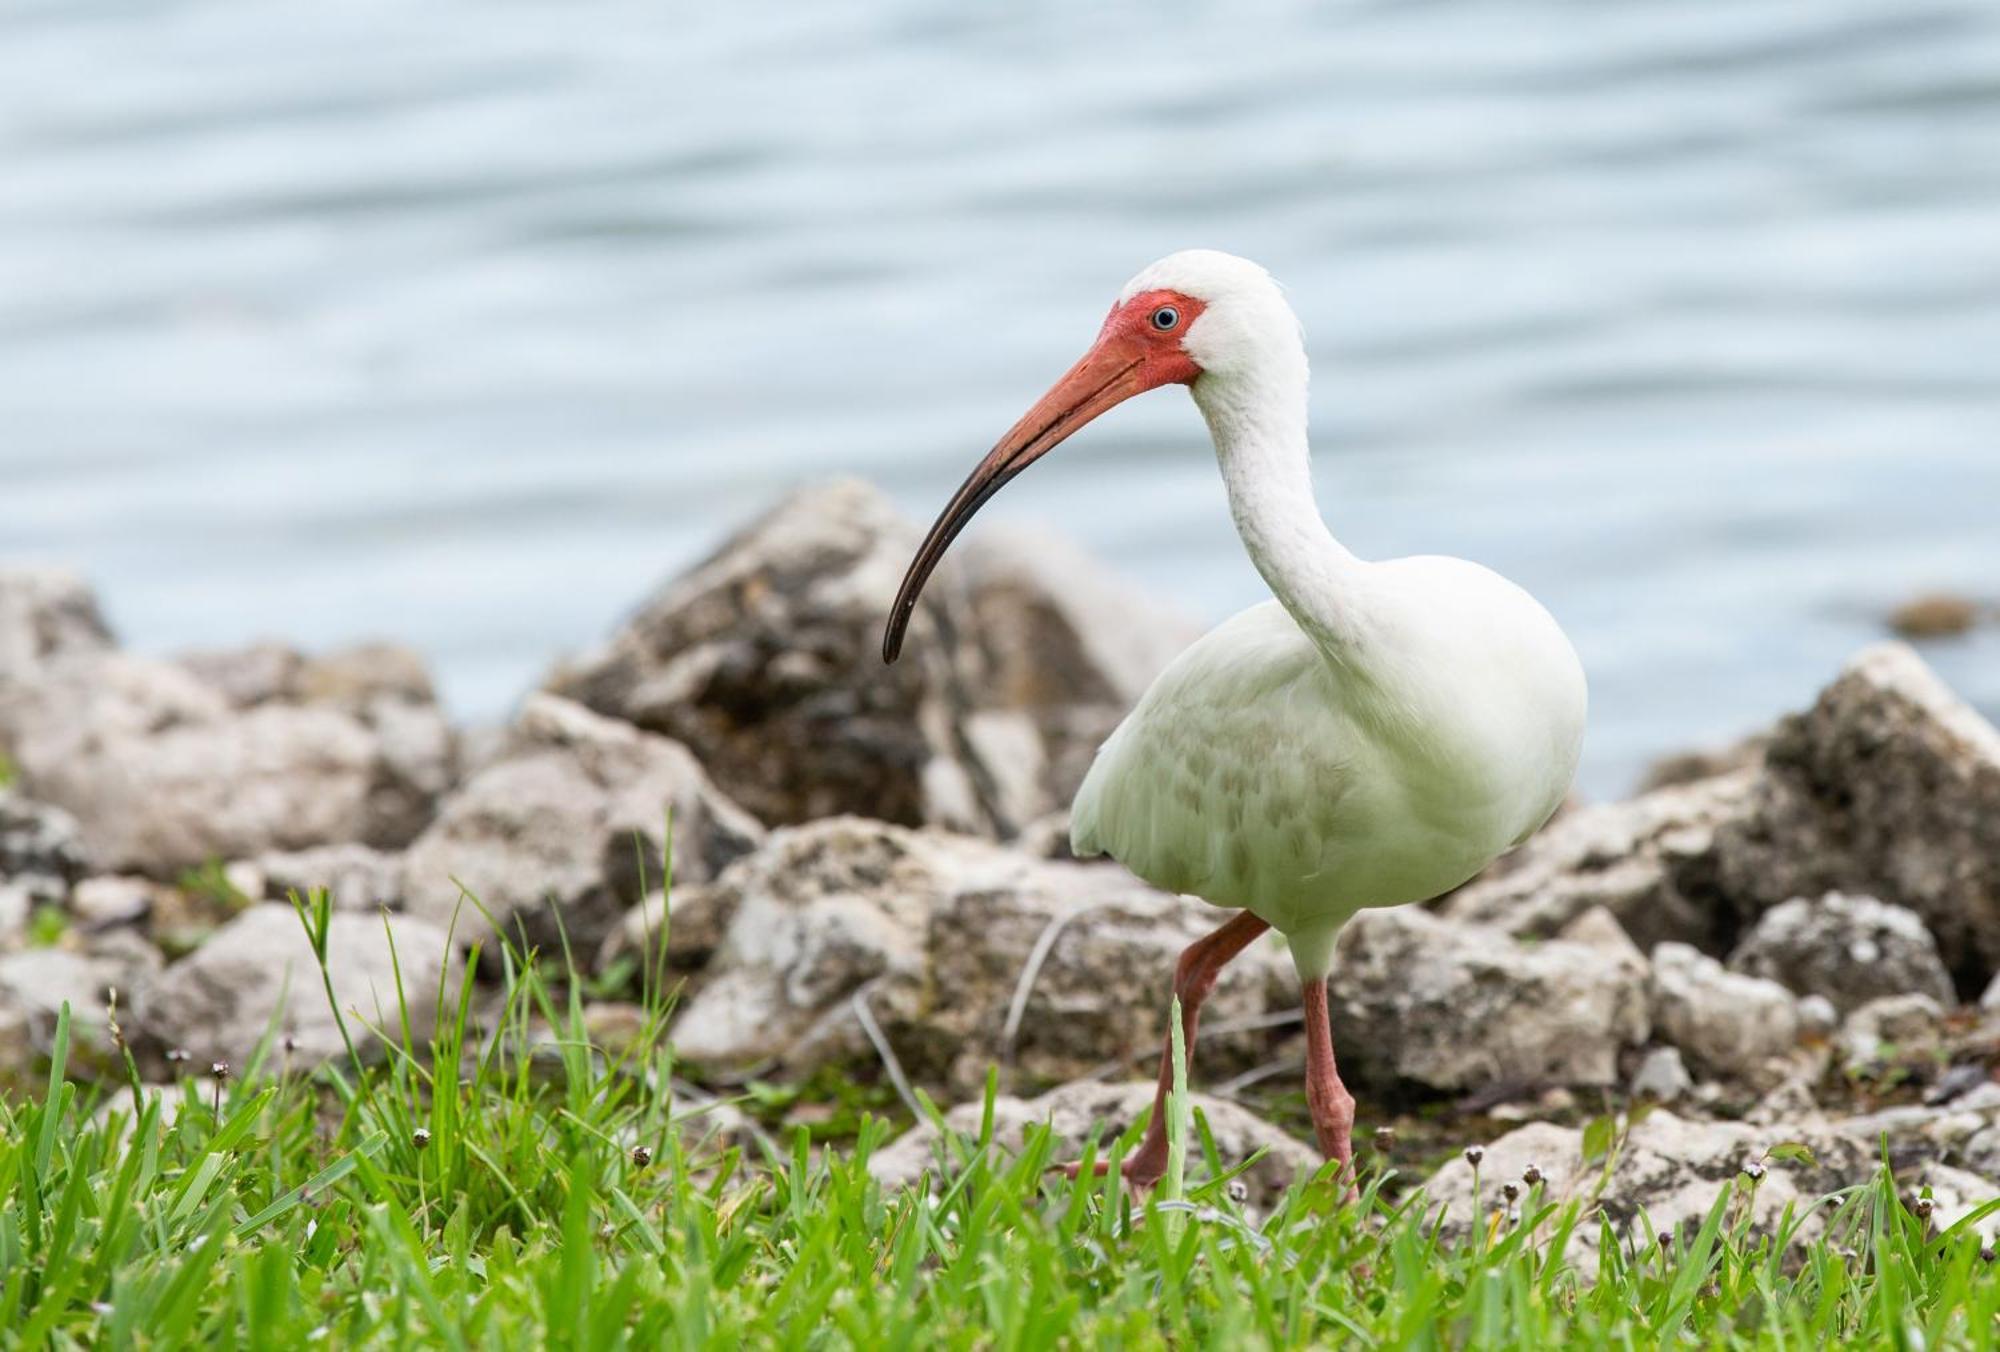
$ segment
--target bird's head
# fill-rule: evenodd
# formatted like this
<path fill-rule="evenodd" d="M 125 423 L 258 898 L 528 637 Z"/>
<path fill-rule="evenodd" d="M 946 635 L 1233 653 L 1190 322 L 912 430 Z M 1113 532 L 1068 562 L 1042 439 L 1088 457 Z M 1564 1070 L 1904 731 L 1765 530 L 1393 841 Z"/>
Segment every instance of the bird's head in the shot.
<path fill-rule="evenodd" d="M 884 661 L 895 662 L 921 590 L 951 544 L 973 515 L 1010 480 L 1093 419 L 1133 396 L 1171 383 L 1190 386 L 1207 411 L 1211 394 L 1224 395 L 1278 367 L 1298 366 L 1299 390 L 1303 390 L 1304 354 L 1297 323 L 1270 274 L 1254 263 L 1216 250 L 1187 250 L 1165 257 L 1140 272 L 1120 292 L 1091 347 L 1001 439 L 973 470 L 935 521 L 910 565 L 889 618 L 883 645 Z"/>

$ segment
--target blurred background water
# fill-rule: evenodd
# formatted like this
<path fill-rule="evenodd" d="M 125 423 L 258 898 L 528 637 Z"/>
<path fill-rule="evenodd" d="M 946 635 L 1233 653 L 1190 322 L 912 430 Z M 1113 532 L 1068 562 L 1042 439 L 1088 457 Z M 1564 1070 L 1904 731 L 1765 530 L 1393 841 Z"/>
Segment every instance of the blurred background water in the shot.
<path fill-rule="evenodd" d="M 1622 792 L 1652 754 L 1729 737 L 1799 703 L 1914 590 L 2000 591 L 2000 6 L 1989 0 L 1383 0 L 1338 4 L 818 3 L 810 6 L 5 0 L 0 5 L 0 558 L 65 561 L 92 575 L 127 641 L 149 650 L 283 635 L 317 645 L 379 634 L 424 648 L 459 715 L 498 718 L 557 655 L 599 636 L 654 583 L 793 483 L 850 471 L 875 478 L 926 520 L 977 455 L 1085 345 L 1123 278 L 1160 253 L 1202 244 L 1255 256 L 1285 281 L 1309 331 L 1321 502 L 1336 531 L 1364 556 L 1451 551 L 1498 567 L 1540 595 L 1574 635 L 1594 682 L 1585 788 Z M 997 500 L 990 515 L 1054 524 L 1205 619 L 1261 597 L 1233 536 L 1198 415 L 1170 391 L 1099 423 Z M 1927 653 L 1961 692 L 2000 710 L 2000 643 L 1992 629 Z"/>

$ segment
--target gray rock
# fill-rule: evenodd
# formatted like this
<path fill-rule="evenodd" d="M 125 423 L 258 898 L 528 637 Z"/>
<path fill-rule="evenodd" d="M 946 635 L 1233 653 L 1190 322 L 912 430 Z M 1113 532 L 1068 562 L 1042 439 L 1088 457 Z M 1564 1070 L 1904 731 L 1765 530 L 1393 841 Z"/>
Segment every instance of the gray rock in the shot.
<path fill-rule="evenodd" d="M 206 687 L 218 693 L 232 708 L 246 709 L 269 703 L 293 701 L 301 672 L 307 660 L 304 654 L 291 646 L 272 640 L 235 648 L 194 650 L 179 655 L 174 662 Z"/>
<path fill-rule="evenodd" d="M 1905 645 L 1885 643 L 1858 654 L 1808 711 L 1783 720 L 1744 767 L 1642 795 L 1633 801 L 1570 813 L 1443 903 L 1443 913 L 1457 920 L 1498 925 L 1518 934 L 1550 936 L 1593 904 L 1606 907 L 1641 946 L 1678 941 L 1724 956 L 1759 915 L 1794 898 L 1843 891 L 1906 907 L 1923 918 L 1960 993 L 1977 992 L 2000 963 L 2000 733 L 1952 695 Z"/>
<path fill-rule="evenodd" d="M 1714 848 L 1716 828 L 1748 812 L 1757 782 L 1757 770 L 1745 769 L 1688 784 L 1660 789 L 1623 803 L 1589 807 L 1564 815 L 1520 849 L 1447 899 L 1442 914 L 1461 922 L 1494 926 L 1522 936 L 1551 937 L 1592 907 L 1603 907 L 1641 948 L 1672 941 L 1719 948 L 1732 921 L 1718 900 Z"/>
<path fill-rule="evenodd" d="M 993 1105 L 996 1146 L 1007 1155 L 1019 1155 L 1030 1125 L 1047 1124 L 1056 1139 L 1053 1163 L 1077 1159 L 1094 1133 L 1103 1158 L 1113 1141 L 1151 1108 L 1155 1089 L 1151 1081 L 1107 1084 L 1088 1082 L 1066 1085 L 1031 1101 L 1003 1095 Z M 1323 1162 L 1314 1149 L 1234 1103 L 1197 1093 L 1189 1095 L 1193 1107 L 1205 1116 L 1224 1166 L 1234 1166 L 1259 1151 L 1267 1152 L 1243 1177 L 1252 1207 L 1268 1207 L 1298 1176 L 1316 1171 Z M 870 1156 L 869 1172 L 887 1187 L 908 1187 L 928 1175 L 934 1181 L 963 1167 L 962 1157 L 943 1143 L 936 1129 L 926 1122 Z M 945 1115 L 946 1127 L 962 1136 L 978 1137 L 984 1110 L 983 1100 L 958 1105 Z M 1199 1151 L 1192 1152 L 1190 1178 L 1199 1176 Z"/>
<path fill-rule="evenodd" d="M 114 640 L 94 594 L 79 576 L 61 569 L 0 568 L 0 687 L 33 679 L 47 662 L 65 655 L 109 651 Z"/>
<path fill-rule="evenodd" d="M 1798 1041 L 1797 1005 L 1791 993 L 1774 981 L 1728 972 L 1720 963 L 1685 944 L 1667 943 L 1656 946 L 1652 955 L 1652 1018 L 1657 1035 L 1682 1050 L 1697 1067 L 1719 1076 L 1750 1079 L 1763 1078 L 1768 1063 L 1790 1051 Z"/>
<path fill-rule="evenodd" d="M 163 1047 L 186 1047 L 201 1065 L 220 1058 L 240 1068 L 270 1028 L 278 1039 L 292 1037 L 291 1064 L 310 1065 L 345 1054 L 309 941 L 291 905 L 264 903 L 251 907 L 215 933 L 201 948 L 163 972 L 143 994 L 139 1023 L 148 1037 Z M 409 916 L 367 916 L 335 912 L 329 919 L 328 970 L 350 1034 L 364 1057 L 380 1045 L 370 1026 L 399 1037 L 398 973 L 407 1003 L 412 1038 L 421 1046 L 435 1031 L 435 1011 L 441 989 L 455 988 L 463 970 L 442 929 Z"/>
<path fill-rule="evenodd" d="M 36 904 L 27 888 L 12 882 L 0 881 L 0 948 L 11 947 L 24 937 Z"/>
<path fill-rule="evenodd" d="M 2000 1188 L 1990 1176 L 1983 1176 L 1934 1161 L 1926 1165 L 1919 1177 L 1920 1195 L 1927 1195 L 1935 1206 L 1928 1222 L 1931 1234 L 1943 1234 L 2000 1195 Z M 2000 1229 L 2000 1221 L 1988 1213 L 1969 1228 L 1989 1244 Z"/>
<path fill-rule="evenodd" d="M 1868 894 L 1913 910 L 1923 918 L 1962 991 L 1977 991 L 2000 962 L 2000 732 L 1951 693 L 1908 646 L 1892 642 L 1863 650 L 1807 712 L 1784 719 L 1772 734 L 1753 812 L 1718 829 L 1716 846 L 1719 886 L 1747 916 L 1800 896 L 1817 896 L 1831 890 Z"/>
<path fill-rule="evenodd" d="M 1836 1040 L 1849 1065 L 1866 1064 L 1891 1053 L 1931 1046 L 1938 1041 L 1944 1021 L 1944 1008 L 1930 996 L 1912 993 L 1875 998 L 1852 1011 L 1841 1025 Z"/>
<path fill-rule="evenodd" d="M 143 877 L 115 876 L 91 877 L 78 883 L 71 893 L 69 910 L 79 923 L 89 929 L 140 924 L 151 914 L 161 891 L 161 885 Z"/>
<path fill-rule="evenodd" d="M 1611 1085 L 1618 1082 L 1618 1052 L 1647 1040 L 1646 961 L 1632 947 L 1561 939 L 1527 945 L 1491 928 L 1456 924 L 1414 907 L 1362 912 L 1350 921 L 1337 951 L 1330 984 L 1337 1051 L 1344 1073 L 1363 1083 L 1413 1082 L 1439 1090 L 1460 1090 L 1497 1084 Z"/>
<path fill-rule="evenodd" d="M 1965 1140 L 1959 1152 L 1960 1163 L 1970 1171 L 1989 1180 L 2000 1179 L 2000 1125 L 1988 1123 Z"/>
<path fill-rule="evenodd" d="M 423 657 L 410 648 L 388 643 L 363 643 L 312 655 L 282 643 L 267 641 L 238 648 L 205 650 L 181 654 L 175 661 L 239 710 L 270 703 L 312 704 L 363 710 L 381 701 L 420 706 L 436 704 L 436 692 Z"/>
<path fill-rule="evenodd" d="M 252 861 L 262 883 L 255 896 L 282 901 L 295 894 L 303 898 L 315 890 L 326 889 L 335 908 L 352 911 L 369 911 L 399 908 L 402 904 L 405 868 L 403 855 L 349 842 L 289 852 L 270 852 Z"/>
<path fill-rule="evenodd" d="M 859 813 L 902 825 L 934 824 L 1011 837 L 1030 820 L 1067 803 L 1101 737 L 1189 633 L 1070 554 L 1008 546 L 989 530 L 944 561 L 915 615 L 903 660 L 885 669 L 878 654 L 883 626 L 921 531 L 865 483 L 842 481 L 795 494 L 654 596 L 607 644 L 554 674 L 549 689 L 688 745 L 734 798 L 768 824 L 793 824 L 840 813 Z"/>
<path fill-rule="evenodd" d="M 1728 962 L 1733 970 L 1778 981 L 1799 995 L 1823 995 L 1843 1014 L 1879 996 L 1918 992 L 1947 1005 L 1954 999 L 1952 984 L 1931 935 L 1917 913 L 1870 897 L 1831 892 L 1818 899 L 1794 898 L 1761 915 Z"/>
<path fill-rule="evenodd" d="M 1633 1077 L 1629 1089 L 1630 1097 L 1650 1099 L 1663 1103 L 1675 1102 L 1693 1088 L 1693 1082 L 1679 1049 L 1674 1047 L 1659 1047 L 1648 1052 Z"/>
<path fill-rule="evenodd" d="M 32 679 L 0 685 L 0 741 L 10 748 L 24 791 L 68 810 L 78 820 L 89 864 L 100 872 L 135 872 L 167 880 L 209 861 L 346 841 L 398 847 L 420 830 L 451 774 L 452 749 L 448 730 L 437 707 L 384 695 L 364 703 L 267 700 L 245 706 L 180 664 L 88 650 L 41 663 Z"/>
<path fill-rule="evenodd" d="M 1819 994 L 1809 994 L 1800 998 L 1797 1005 L 1798 1020 L 1801 1033 L 1812 1037 L 1826 1037 L 1837 1029 L 1840 1019 L 1840 1012 L 1830 998 Z"/>
<path fill-rule="evenodd" d="M 112 1141 L 122 1141 L 123 1135 L 137 1125 L 137 1117 L 143 1108 L 154 1103 L 158 1104 L 157 1123 L 161 1129 L 169 1128 L 175 1123 L 186 1101 L 181 1085 L 167 1083 L 142 1083 L 143 1100 L 135 1095 L 130 1084 L 121 1084 L 103 1097 L 92 1115 L 93 1123 L 101 1129 L 116 1129 Z"/>
<path fill-rule="evenodd" d="M 1868 1148 L 1821 1125 L 1797 1123 L 1762 1126 L 1691 1120 L 1659 1108 L 1645 1115 L 1624 1135 L 1608 1180 L 1599 1188 L 1604 1162 L 1582 1159 L 1582 1131 L 1541 1122 L 1526 1125 L 1487 1145 L 1481 1165 L 1477 1215 L 1486 1218 L 1500 1205 L 1500 1184 L 1519 1179 L 1530 1163 L 1543 1174 L 1543 1198 L 1553 1201 L 1583 1200 L 1585 1220 L 1575 1228 L 1567 1256 L 1590 1271 L 1600 1233 L 1596 1218 L 1601 1213 L 1610 1219 L 1621 1245 L 1629 1250 L 1647 1242 L 1646 1226 L 1637 1218 L 1644 1211 L 1656 1233 L 1694 1233 L 1724 1187 L 1742 1187 L 1744 1166 L 1760 1162 L 1766 1170 L 1754 1193 L 1753 1224 L 1764 1233 L 1773 1230 L 1788 1205 L 1803 1209 L 1824 1193 L 1868 1179 L 1877 1162 Z M 1475 1215 L 1474 1173 L 1463 1159 L 1453 1159 L 1436 1172 L 1425 1187 L 1429 1204 L 1442 1207 L 1447 1228 L 1461 1233 Z M 1815 1156 L 1814 1164 L 1768 1158 L 1770 1147 L 1788 1143 L 1804 1144 Z M 1819 1234 L 1828 1212 L 1821 1208 L 1802 1227 L 1802 1239 Z"/>
<path fill-rule="evenodd" d="M 23 1093 L 30 1091 L 36 1078 L 37 1058 L 44 1053 L 38 1044 L 46 1041 L 46 1035 L 37 1028 L 38 1018 L 23 1002 L 0 995 L 0 1091 Z"/>
<path fill-rule="evenodd" d="M 1816 1123 L 1824 1121 L 1826 1115 L 1820 1109 L 1813 1091 L 1816 1067 L 1809 1065 L 1783 1078 L 1757 1101 L 1743 1117 L 1749 1125 L 1768 1126 L 1785 1123 Z"/>
<path fill-rule="evenodd" d="M 1185 946 L 1220 923 L 1221 914 L 1195 901 L 1153 892 L 1113 867 L 1036 861 L 970 837 L 902 828 L 855 818 L 838 818 L 775 832 L 764 849 L 724 873 L 710 902 L 731 916 L 722 943 L 672 1030 L 681 1059 L 712 1068 L 740 1068 L 772 1061 L 793 1075 L 827 1063 L 874 1066 L 877 1059 L 856 1004 L 863 1001 L 907 1073 L 923 1083 L 966 1095 L 977 1090 L 990 1063 L 1005 1062 L 1011 1075 L 1044 1082 L 1074 1077 L 1118 1058 L 1151 1055 L 1159 1043 L 1175 958 Z M 1267 1040 L 1226 1036 L 1227 1025 L 1297 1005 L 1289 962 L 1274 945 L 1255 945 L 1225 971 L 1208 1007 L 1198 1063 L 1206 1074 L 1242 1066 Z M 1008 1011 L 1023 990 L 1022 1016 L 1011 1042 L 1007 1037 Z"/>
<path fill-rule="evenodd" d="M 623 957 L 663 962 L 669 971 L 683 975 L 700 973 L 720 947 L 740 897 L 739 889 L 725 880 L 676 887 L 671 894 L 656 888 L 638 905 L 629 910 L 607 938 L 598 955 L 597 969 L 604 972 Z"/>
<path fill-rule="evenodd" d="M 1030 530 L 988 527 L 961 544 L 974 627 L 957 641 L 977 643 L 982 660 L 978 703 L 985 708 L 1019 712 L 1040 736 L 1046 772 L 1042 812 L 1068 806 L 1103 741 L 1169 662 L 1200 635 L 1199 627 L 1120 578 L 1065 539 Z M 1024 826 L 1035 813 L 1023 809 L 1009 821 Z M 1006 758 L 990 755 L 978 763 L 1003 764 Z"/>
<path fill-rule="evenodd" d="M 60 904 L 85 868 L 76 820 L 59 808 L 35 802 L 5 788 L 0 788 L 0 883 L 9 886 L 27 905 Z"/>
<path fill-rule="evenodd" d="M 553 696 L 539 695 L 526 702 L 504 752 L 448 797 L 431 827 L 409 848 L 404 861 L 404 900 L 409 912 L 455 930 L 464 942 L 492 934 L 480 908 L 461 904 L 461 883 L 509 932 L 518 918 L 531 942 L 553 944 L 558 938 L 555 915 L 576 951 L 590 954 L 658 878 L 664 855 L 664 828 L 671 813 L 675 879 L 701 883 L 762 840 L 762 828 L 719 791 L 684 747 Z"/>
<path fill-rule="evenodd" d="M 1662 756 L 1651 763 L 1642 776 L 1637 791 L 1641 794 L 1664 788 L 1686 785 L 1760 765 L 1764 751 L 1765 737 L 1751 736 L 1725 746 L 1696 749 Z"/>
<path fill-rule="evenodd" d="M 1645 971 L 1648 967 L 1648 959 L 1633 942 L 1623 927 L 1609 911 L 1601 907 L 1593 907 L 1565 926 L 1556 936 L 1562 940 L 1592 948 L 1621 963 Z"/>
<path fill-rule="evenodd" d="M 58 947 L 26 949 L 0 957 L 0 1009 L 10 1012 L 0 1019 L 0 1030 L 12 1024 L 22 1030 L 22 1045 L 0 1055 L 0 1077 L 25 1070 L 34 1058 L 48 1055 L 59 1012 L 66 1002 L 70 1007 L 72 1044 L 77 1072 L 87 1075 L 107 1067 L 114 1050 L 109 1030 L 111 993 L 117 992 L 120 1024 L 130 1036 L 134 1020 L 132 1012 L 161 968 L 161 956 L 142 940 L 128 933 L 119 941 L 83 948 Z"/>

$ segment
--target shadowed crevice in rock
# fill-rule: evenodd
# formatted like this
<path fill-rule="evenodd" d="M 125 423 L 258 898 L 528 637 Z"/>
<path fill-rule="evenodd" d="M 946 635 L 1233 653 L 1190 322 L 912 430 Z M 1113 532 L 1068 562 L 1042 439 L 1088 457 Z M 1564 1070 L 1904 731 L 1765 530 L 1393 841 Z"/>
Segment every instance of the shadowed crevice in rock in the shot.
<path fill-rule="evenodd" d="M 688 745 L 731 796 L 768 825 L 793 824 L 848 812 L 902 825 L 932 824 L 1010 838 L 1035 819 L 1067 804 L 1103 736 L 1194 631 L 1066 545 L 987 531 L 942 565 L 914 618 L 903 661 L 884 666 L 879 635 L 920 531 L 872 487 L 843 480 L 797 493 L 725 543 L 712 557 L 662 588 L 601 648 L 564 665 L 549 681 L 549 690 Z"/>

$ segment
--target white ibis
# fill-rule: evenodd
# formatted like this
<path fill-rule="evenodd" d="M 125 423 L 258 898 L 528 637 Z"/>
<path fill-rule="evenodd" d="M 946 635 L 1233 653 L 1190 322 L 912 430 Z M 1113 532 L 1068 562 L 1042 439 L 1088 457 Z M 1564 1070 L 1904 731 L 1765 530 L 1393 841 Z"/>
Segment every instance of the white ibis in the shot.
<path fill-rule="evenodd" d="M 1578 760 L 1588 700 L 1580 662 L 1556 622 L 1527 592 L 1478 564 L 1436 555 L 1364 561 L 1333 539 L 1314 502 L 1307 437 L 1308 364 L 1299 324 L 1272 278 L 1253 262 L 1199 249 L 1162 258 L 1126 284 L 1090 350 L 982 459 L 937 519 L 910 566 L 885 632 L 884 660 L 894 662 L 921 588 L 955 537 L 999 488 L 1091 420 L 1133 395 L 1174 382 L 1188 386 L 1209 427 L 1238 535 L 1274 597 L 1229 619 L 1177 656 L 1103 745 L 1072 807 L 1072 841 L 1078 856 L 1109 854 L 1149 883 L 1239 912 L 1182 954 L 1174 979 L 1190 1049 L 1202 1003 L 1224 965 L 1269 928 L 1285 936 L 1303 988 L 1309 1104 L 1321 1150 L 1347 1168 L 1355 1104 L 1336 1071 L 1326 985 L 1338 933 L 1357 910 L 1425 901 L 1454 888 L 1541 827 L 1565 798 Z M 1138 1184 L 1156 1182 L 1168 1163 L 1163 1105 L 1171 1074 L 1165 1058 L 1149 1132 L 1124 1169 Z"/>

